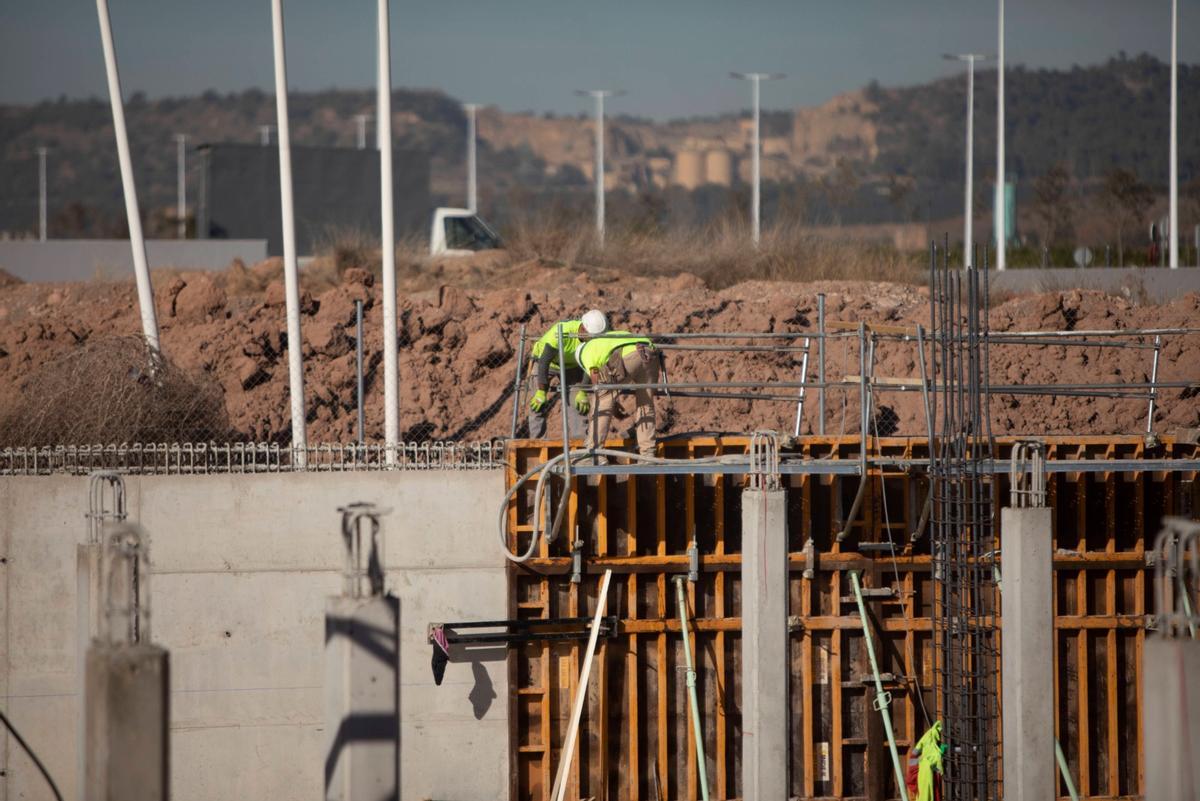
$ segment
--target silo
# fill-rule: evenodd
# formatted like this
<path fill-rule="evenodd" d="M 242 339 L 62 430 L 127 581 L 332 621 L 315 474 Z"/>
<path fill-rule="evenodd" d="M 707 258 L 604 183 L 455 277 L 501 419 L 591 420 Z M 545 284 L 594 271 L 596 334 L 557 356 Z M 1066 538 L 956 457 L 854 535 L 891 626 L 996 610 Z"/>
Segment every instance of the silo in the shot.
<path fill-rule="evenodd" d="M 677 151 L 674 168 L 674 183 L 688 189 L 695 189 L 704 183 L 704 166 L 702 153 L 697 150 L 686 149 Z"/>
<path fill-rule="evenodd" d="M 707 183 L 716 184 L 723 186 L 730 186 L 733 181 L 733 158 L 731 152 L 726 149 L 712 149 L 707 152 L 705 158 L 705 176 Z"/>

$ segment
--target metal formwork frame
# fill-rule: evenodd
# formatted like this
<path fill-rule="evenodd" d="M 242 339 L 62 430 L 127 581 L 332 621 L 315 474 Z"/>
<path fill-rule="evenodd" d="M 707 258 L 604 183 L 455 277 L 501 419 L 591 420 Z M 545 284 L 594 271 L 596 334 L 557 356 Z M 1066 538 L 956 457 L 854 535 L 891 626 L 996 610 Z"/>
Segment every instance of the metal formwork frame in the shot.
<path fill-rule="evenodd" d="M 687 548 L 694 532 L 701 553 L 699 582 L 688 583 L 708 775 L 713 799 L 740 798 L 740 491 L 745 479 L 735 472 L 669 472 L 632 476 L 573 473 L 564 536 L 548 546 L 543 540 L 529 563 L 509 566 L 510 617 L 582 616 L 592 612 L 602 570 L 615 570 L 609 607 L 619 620 L 618 636 L 600 646 L 567 788 L 577 799 L 699 798 L 695 748 L 691 742 L 679 622 L 668 590 L 670 576 L 688 571 Z M 866 589 L 893 588 L 893 596 L 869 599 L 881 669 L 891 695 L 898 746 L 907 750 L 934 714 L 933 586 L 928 536 L 916 536 L 929 487 L 921 464 L 927 457 L 927 440 L 871 438 L 867 496 L 844 541 L 837 541 L 857 489 L 860 439 L 801 437 L 790 454 L 855 465 L 854 471 L 782 473 L 788 497 L 791 604 L 792 719 L 791 796 L 814 798 L 897 797 L 877 716 L 871 709 L 861 623 L 849 598 L 848 570 L 861 571 Z M 1161 514 L 1197 515 L 1196 445 L 1165 441 L 1150 450 L 1142 437 L 1045 438 L 1048 502 L 1054 509 L 1057 733 L 1084 798 L 1135 797 L 1143 786 L 1140 668 L 1151 589 L 1146 562 Z M 543 799 L 549 792 L 580 661 L 579 643 L 531 643 L 510 649 L 511 799 Z M 698 438 L 664 443 L 664 455 L 681 458 L 748 453 L 748 437 Z M 509 483 L 559 449 L 541 441 L 515 441 L 508 452 Z M 524 550 L 532 530 L 532 488 L 516 495 L 509 508 L 510 548 Z M 993 483 L 997 506 L 1008 499 L 1007 460 L 1014 442 L 999 440 L 995 459 L 1004 462 Z M 1089 466 L 1102 459 L 1117 459 L 1122 471 L 1057 471 L 1055 464 Z M 571 553 L 576 542 L 582 551 L 577 575 Z"/>

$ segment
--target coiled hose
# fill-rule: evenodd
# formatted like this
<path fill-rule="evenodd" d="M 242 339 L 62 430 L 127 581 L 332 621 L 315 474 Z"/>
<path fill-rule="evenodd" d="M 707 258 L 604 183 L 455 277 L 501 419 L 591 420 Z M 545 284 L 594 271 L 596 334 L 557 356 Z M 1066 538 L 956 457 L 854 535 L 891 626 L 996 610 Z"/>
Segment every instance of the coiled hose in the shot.
<path fill-rule="evenodd" d="M 507 492 L 500 506 L 498 531 L 502 549 L 506 558 L 515 563 L 523 563 L 532 557 L 539 539 L 543 535 L 542 512 L 545 496 L 545 478 L 555 467 L 564 461 L 566 453 L 555 456 L 545 462 L 535 466 L 519 478 Z M 507 539 L 507 515 L 509 503 L 515 495 L 534 475 L 538 475 L 534 498 L 533 530 L 529 545 L 524 553 L 518 554 L 509 550 Z M 628 459 L 647 464 L 666 464 L 685 462 L 693 465 L 706 464 L 724 464 L 748 462 L 748 457 L 742 454 L 697 458 L 672 459 L 661 457 L 650 457 L 624 451 L 600 448 L 591 450 L 570 451 L 572 464 L 594 456 L 607 456 Z M 565 493 L 558 505 L 552 523 L 544 532 L 548 542 L 552 542 L 561 525 L 566 506 L 567 495 Z"/>

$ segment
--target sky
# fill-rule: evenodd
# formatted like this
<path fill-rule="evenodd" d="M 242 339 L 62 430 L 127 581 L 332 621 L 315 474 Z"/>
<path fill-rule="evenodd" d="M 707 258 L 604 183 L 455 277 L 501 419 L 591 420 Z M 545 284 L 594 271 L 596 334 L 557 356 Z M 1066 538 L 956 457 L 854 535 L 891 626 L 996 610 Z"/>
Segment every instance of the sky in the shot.
<path fill-rule="evenodd" d="M 572 89 L 616 88 L 628 93 L 608 104 L 611 111 L 661 119 L 735 111 L 749 106 L 749 86 L 728 77 L 730 71 L 782 71 L 788 78 L 763 86 L 763 107 L 780 108 L 817 104 L 876 79 L 886 86 L 909 85 L 960 72 L 963 67 L 941 60 L 942 52 L 995 52 L 997 0 L 429 0 L 391 0 L 393 86 L 439 89 L 463 101 L 496 105 L 503 109 L 573 114 L 591 108 Z M 273 87 L 270 0 L 109 0 L 124 95 L 142 91 L 153 98 Z M 89 0 L 0 0 L 0 104 L 25 104 L 55 98 L 106 97 L 105 80 L 95 4 Z M 1103 62 L 1121 50 L 1169 58 L 1171 0 L 1007 0 L 1007 63 L 1059 68 Z M 375 3 L 371 0 L 283 0 L 290 90 L 373 87 L 375 71 Z M 1200 0 L 1180 0 L 1180 61 L 1200 62 L 1200 37 L 1187 33 L 1200 25 Z"/>

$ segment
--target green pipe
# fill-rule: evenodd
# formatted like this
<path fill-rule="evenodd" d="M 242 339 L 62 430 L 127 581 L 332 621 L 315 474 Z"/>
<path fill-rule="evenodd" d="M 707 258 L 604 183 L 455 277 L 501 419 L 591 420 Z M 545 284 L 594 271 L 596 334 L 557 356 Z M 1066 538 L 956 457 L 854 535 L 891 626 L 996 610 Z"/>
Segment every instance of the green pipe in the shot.
<path fill-rule="evenodd" d="M 684 589 L 685 576 L 676 576 L 674 580 L 676 584 L 686 665 L 686 683 L 689 693 L 697 760 L 702 797 L 703 801 L 709 801 L 709 794 L 701 719 L 696 687 L 696 677 L 688 632 L 686 595 Z"/>
<path fill-rule="evenodd" d="M 894 735 L 889 711 L 890 695 L 884 691 L 875 654 L 864 602 L 862 596 L 857 572 L 851 570 L 850 577 L 860 615 L 867 652 L 873 673 L 876 690 L 875 706 L 881 714 L 887 738 L 902 801 L 909 801 L 904 771 L 902 767 Z"/>
<path fill-rule="evenodd" d="M 1072 779 L 1066 759 L 1059 742 L 1056 736 L 1055 741 L 1055 746 L 1056 758 L 1058 766 L 1069 795 L 1072 801 L 1079 801 L 1079 796 Z"/>

